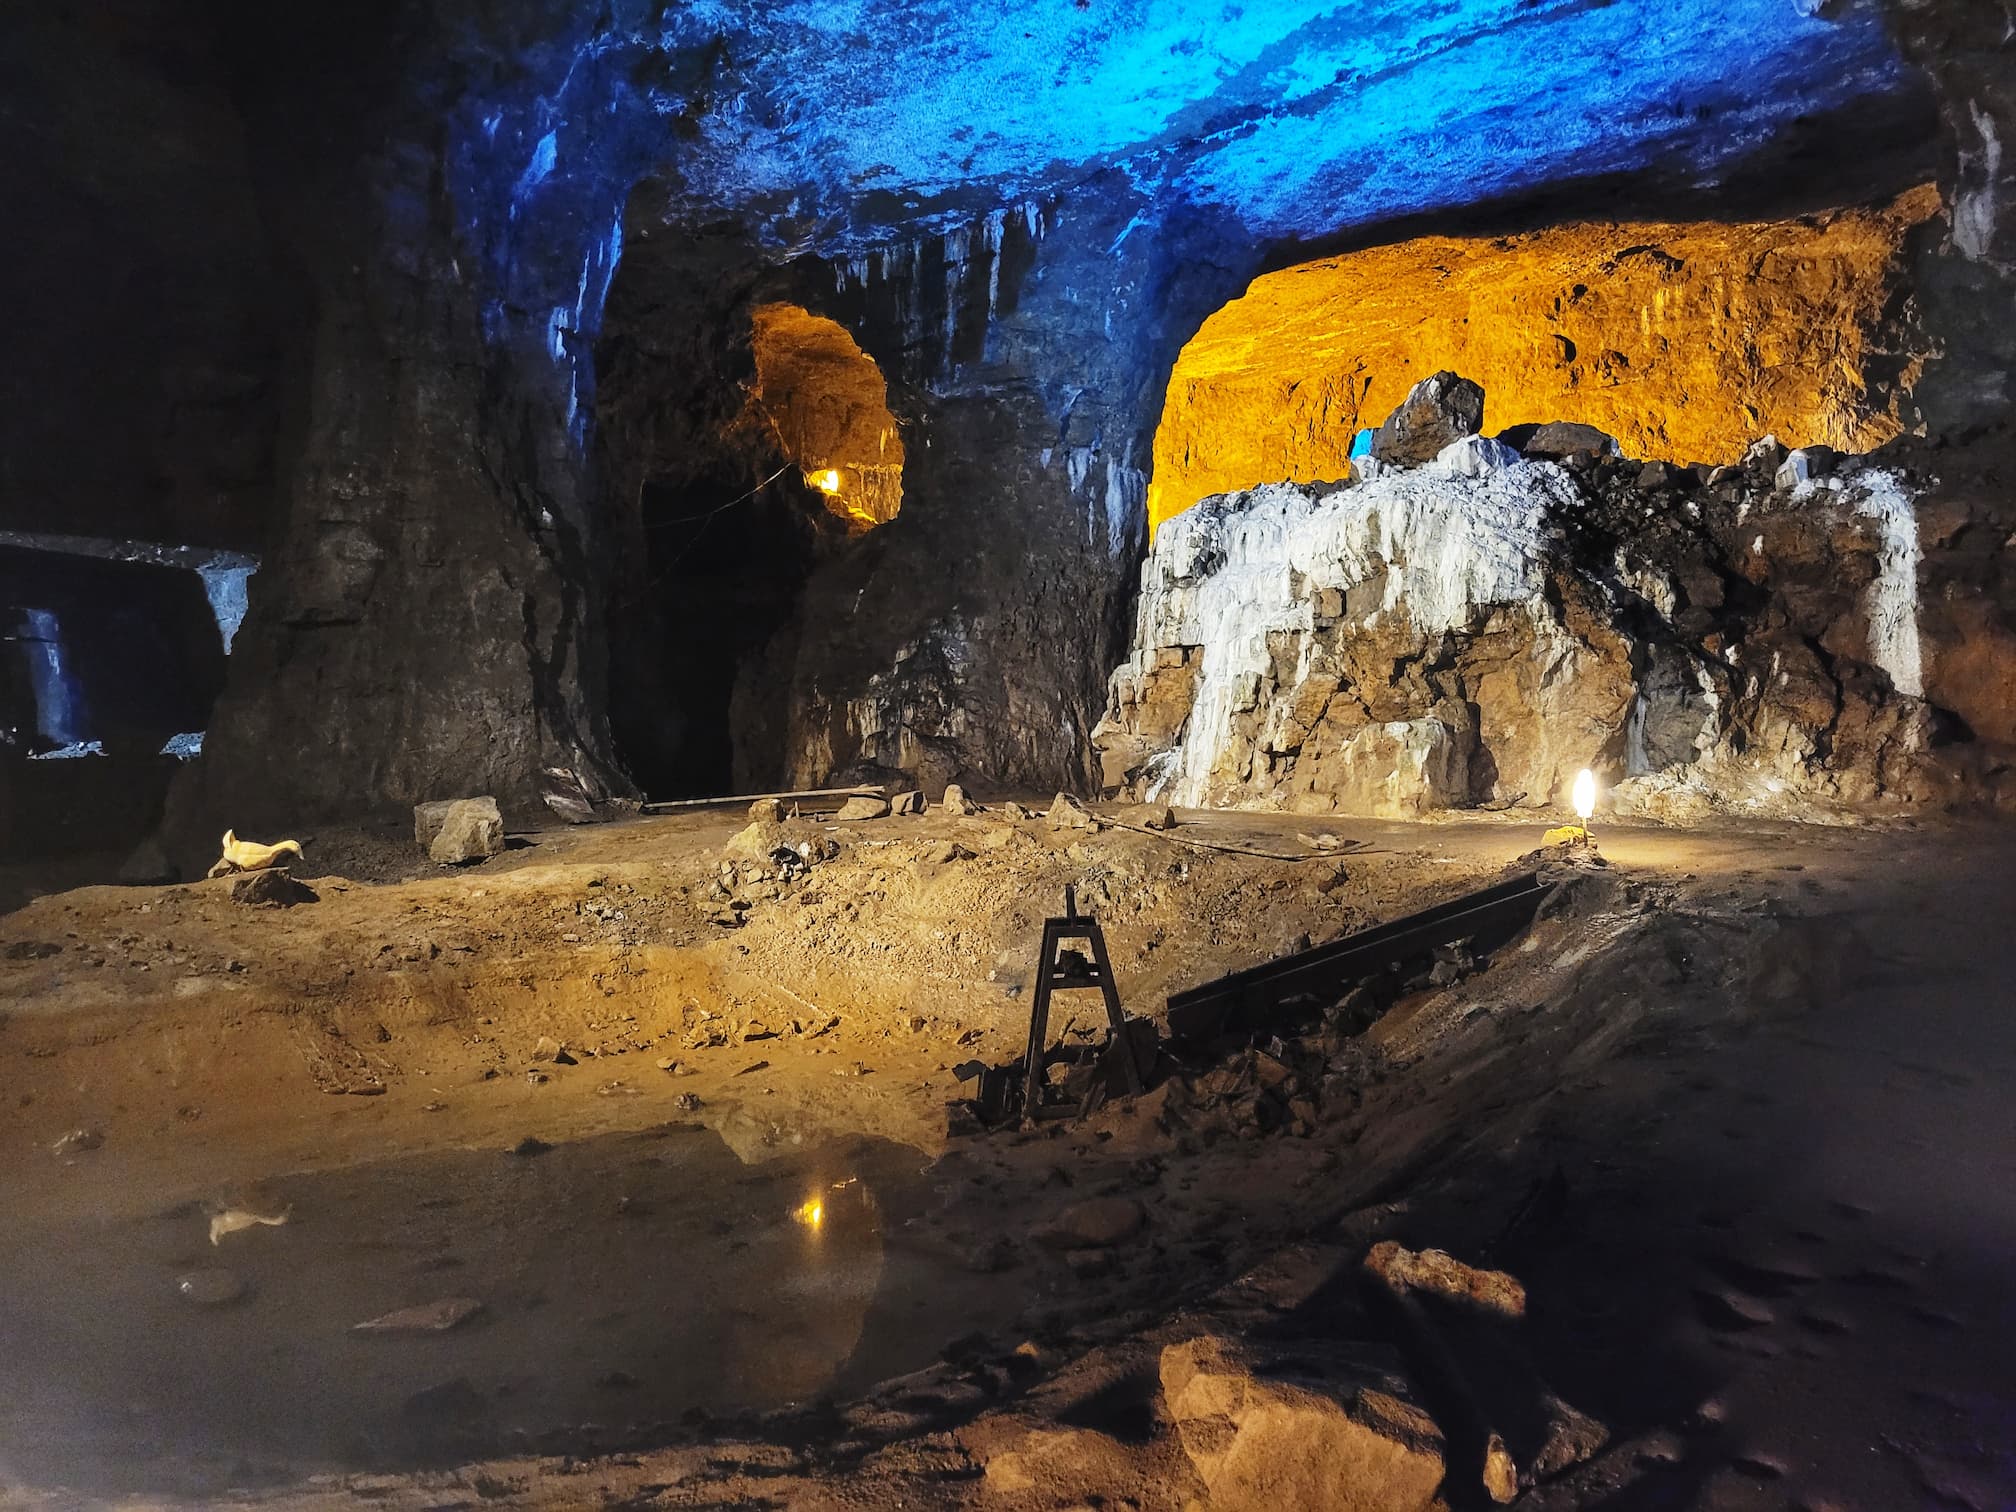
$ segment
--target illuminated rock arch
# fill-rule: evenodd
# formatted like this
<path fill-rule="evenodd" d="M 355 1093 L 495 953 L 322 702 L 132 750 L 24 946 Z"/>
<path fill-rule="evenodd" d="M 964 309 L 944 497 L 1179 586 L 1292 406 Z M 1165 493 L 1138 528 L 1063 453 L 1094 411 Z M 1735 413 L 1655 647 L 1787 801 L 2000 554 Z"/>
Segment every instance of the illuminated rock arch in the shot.
<path fill-rule="evenodd" d="M 1926 185 L 1886 205 L 1775 222 L 1578 224 L 1495 238 L 1426 237 L 1266 273 L 1206 321 L 1175 362 L 1156 439 L 1149 502 L 1151 528 L 1204 497 L 1269 482 L 1342 479 L 1356 431 L 1379 424 L 1421 377 L 1451 368 L 1485 387 L 1487 432 L 1557 420 L 1585 422 L 1616 438 L 1627 456 L 1681 461 L 1732 462 L 1759 436 L 1865 452 L 1904 430 L 1917 359 L 1900 348 L 1894 323 L 1907 233 L 1939 211 L 1937 191 Z"/>

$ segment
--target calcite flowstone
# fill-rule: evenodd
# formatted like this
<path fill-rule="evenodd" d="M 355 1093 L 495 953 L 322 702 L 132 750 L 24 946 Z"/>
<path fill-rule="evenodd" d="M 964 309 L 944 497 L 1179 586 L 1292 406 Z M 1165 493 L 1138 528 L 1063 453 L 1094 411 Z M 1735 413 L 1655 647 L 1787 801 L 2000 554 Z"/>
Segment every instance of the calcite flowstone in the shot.
<path fill-rule="evenodd" d="M 1779 487 L 1786 452 L 1767 437 L 1736 467 L 1709 470 L 1636 463 L 1578 446 L 1567 463 L 1497 456 L 1479 477 L 1444 463 L 1385 469 L 1358 486 L 1277 484 L 1206 500 L 1164 524 L 1145 562 L 1131 654 L 1110 680 L 1108 711 L 1093 734 L 1107 789 L 1144 801 L 1402 817 L 1467 805 L 1560 807 L 1581 768 L 1597 772 L 1606 808 L 1679 818 L 1713 807 L 1812 818 L 1878 803 L 1912 806 L 1962 789 L 1968 750 L 1941 742 L 1927 686 L 1958 706 L 1948 667 L 1962 665 L 1966 598 L 1928 598 L 1916 492 L 1900 472 L 1848 459 L 1834 472 Z M 1990 657 L 1981 686 L 1999 686 L 2000 641 Z M 1979 699 L 1983 724 L 1994 728 L 1994 696 Z"/>

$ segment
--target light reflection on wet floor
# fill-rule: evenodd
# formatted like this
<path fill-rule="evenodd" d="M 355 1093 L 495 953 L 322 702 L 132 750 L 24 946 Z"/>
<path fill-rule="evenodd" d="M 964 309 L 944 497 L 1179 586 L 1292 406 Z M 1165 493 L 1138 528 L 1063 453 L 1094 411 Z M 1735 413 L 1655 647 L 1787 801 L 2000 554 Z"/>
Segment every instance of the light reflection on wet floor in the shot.
<path fill-rule="evenodd" d="M 214 1249 L 201 1205 L 22 1238 L 0 1250 L 0 1474 L 97 1490 L 179 1489 L 198 1493 L 334 1469 L 419 1465 L 540 1447 L 542 1436 L 589 1424 L 644 1436 L 698 1408 L 715 1417 L 841 1395 L 930 1362 L 949 1338 L 1012 1319 L 1024 1300 L 999 1277 L 979 1277 L 900 1237 L 901 1226 L 934 1198 L 913 1148 L 867 1139 L 748 1168 L 705 1128 L 677 1125 L 520 1155 L 490 1148 L 275 1179 L 262 1197 L 293 1210 L 289 1223 L 226 1234 Z M 391 1311 L 458 1296 L 482 1301 L 484 1311 L 449 1333 L 413 1336 L 360 1336 L 352 1325 Z M 246 1284 L 243 1299 L 207 1308 L 177 1295 L 177 1277 L 221 1265 Z"/>

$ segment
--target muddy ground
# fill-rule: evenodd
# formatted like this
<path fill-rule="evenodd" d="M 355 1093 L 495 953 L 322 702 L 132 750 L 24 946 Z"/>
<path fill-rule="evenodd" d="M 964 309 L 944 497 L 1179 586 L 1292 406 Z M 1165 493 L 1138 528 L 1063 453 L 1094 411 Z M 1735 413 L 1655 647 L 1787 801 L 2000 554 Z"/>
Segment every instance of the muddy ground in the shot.
<path fill-rule="evenodd" d="M 2008 1507 L 2016 1493 L 2016 1283 L 2016 1050 L 2006 929 L 2016 891 L 2000 831 L 1599 830 L 1603 867 L 1549 860 L 1562 885 L 1534 929 L 1481 970 L 1404 996 L 1361 1036 L 1330 1029 L 1192 1073 L 1145 1100 L 1039 1133 L 974 1134 L 950 1114 L 956 1063 L 1018 1053 L 1040 925 L 1070 882 L 1104 923 L 1128 1009 L 1158 1018 L 1169 991 L 1498 880 L 1537 847 L 1539 826 L 1482 820 L 1415 827 L 1327 823 L 1344 846 L 1316 854 L 1309 820 L 1201 814 L 1174 835 L 1060 830 L 999 811 L 745 832 L 740 816 L 702 815 L 536 834 L 481 867 L 444 873 L 385 836 L 319 836 L 299 874 L 316 898 L 284 910 L 233 903 L 229 881 L 46 894 L 0 921 L 7 1219 L 0 1231 L 0 1499 L 31 1505 L 1185 1506 L 1203 1493 L 1154 1385 L 1159 1349 L 1202 1328 L 1348 1332 L 1366 1325 L 1331 1305 L 1373 1238 L 1436 1246 L 1519 1274 L 1533 1299 L 1526 1344 L 1554 1389 L 1610 1426 L 1610 1448 L 1525 1498 L 1545 1507 Z M 1140 1232 L 1114 1245 L 1065 1248 L 1039 1230 L 1095 1196 L 1138 1204 Z M 439 1335 L 359 1335 L 359 1321 L 453 1298 L 483 1310 Z M 230 1208 L 287 1221 L 210 1234 Z M 778 843 L 810 847 L 808 869 L 772 860 Z"/>

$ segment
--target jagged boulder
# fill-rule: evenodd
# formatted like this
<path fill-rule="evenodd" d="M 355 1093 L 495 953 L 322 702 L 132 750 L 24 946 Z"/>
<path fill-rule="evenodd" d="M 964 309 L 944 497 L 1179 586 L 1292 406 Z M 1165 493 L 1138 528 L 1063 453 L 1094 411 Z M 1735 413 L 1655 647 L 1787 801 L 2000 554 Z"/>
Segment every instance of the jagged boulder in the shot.
<path fill-rule="evenodd" d="M 1620 452 L 1616 440 L 1595 426 L 1574 422 L 1555 421 L 1538 426 L 1526 440 L 1521 450 L 1526 456 L 1553 459 L 1561 458 L 1580 452 L 1589 452 L 1613 457 Z"/>
<path fill-rule="evenodd" d="M 429 858 L 442 865 L 462 865 L 487 859 L 504 850 L 504 824 L 496 799 L 487 796 L 422 805 L 415 809 L 416 838 L 429 826 L 434 831 L 426 842 Z M 423 818 L 423 810 L 434 811 Z"/>
<path fill-rule="evenodd" d="M 1381 425 L 1372 440 L 1371 455 L 1379 463 L 1415 466 L 1430 462 L 1449 445 L 1482 430 L 1485 396 L 1479 385 L 1445 369 L 1416 384 L 1401 405 Z"/>
<path fill-rule="evenodd" d="M 1443 1436 L 1433 1419 L 1418 1405 L 1395 1352 L 1386 1346 L 1298 1340 L 1290 1350 L 1209 1334 L 1164 1348 L 1159 1373 L 1166 1409 L 1216 1512 L 1407 1512 L 1434 1507 L 1446 1471 Z"/>

